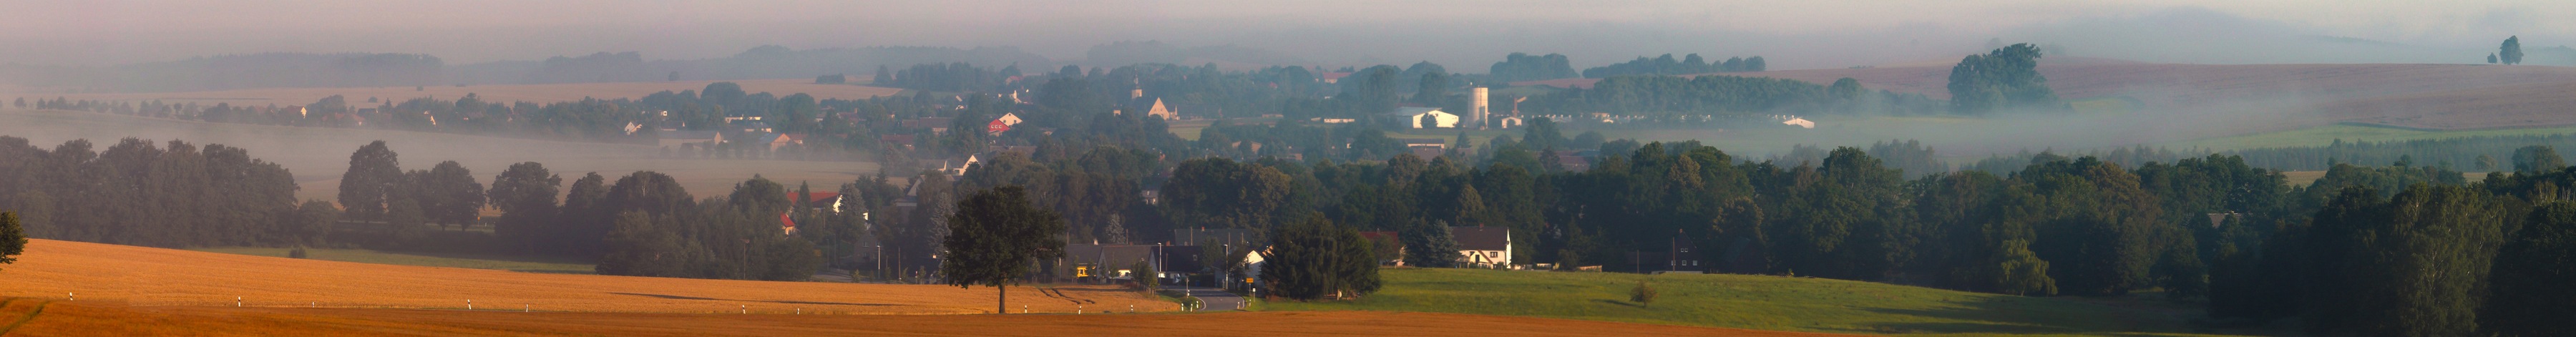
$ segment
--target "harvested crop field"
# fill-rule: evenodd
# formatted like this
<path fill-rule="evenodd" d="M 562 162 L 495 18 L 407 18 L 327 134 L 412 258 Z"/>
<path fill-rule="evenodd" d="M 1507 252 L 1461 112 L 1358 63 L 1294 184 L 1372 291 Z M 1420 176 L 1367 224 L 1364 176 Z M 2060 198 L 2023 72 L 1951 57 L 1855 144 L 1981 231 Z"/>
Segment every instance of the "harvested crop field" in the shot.
<path fill-rule="evenodd" d="M 451 100 L 473 93 L 484 101 L 497 102 L 525 101 L 539 103 L 577 101 L 587 98 L 611 99 L 622 98 L 639 98 L 660 91 L 700 90 L 714 82 L 735 82 L 747 93 L 769 92 L 781 97 L 804 92 L 818 99 L 862 99 L 895 94 L 902 89 L 844 84 L 814 84 L 812 79 L 764 79 L 759 80 L 638 82 L 506 85 L 304 88 L 271 88 L 192 92 L 152 93 L 82 93 L 59 88 L 19 87 L 0 88 L 0 97 L 65 98 L 76 100 L 191 102 L 209 105 L 220 103 L 235 105 L 307 105 L 333 95 L 340 95 L 352 105 L 371 107 L 375 103 L 363 103 L 369 98 L 391 99 L 397 102 L 424 97 Z"/>
<path fill-rule="evenodd" d="M 0 136 L 26 137 L 37 147 L 49 149 L 71 139 L 88 139 L 96 150 L 116 144 L 121 138 L 133 137 L 161 143 L 177 139 L 198 146 L 219 144 L 246 149 L 251 157 L 278 163 L 293 172 L 300 189 L 296 195 L 299 199 L 336 200 L 338 178 L 347 171 L 349 155 L 362 145 L 375 140 L 386 140 L 405 170 L 425 170 L 441 161 L 454 160 L 472 171 L 477 178 L 486 181 L 514 163 L 533 161 L 541 163 L 570 184 L 587 172 L 596 172 L 612 180 L 635 171 L 648 170 L 671 175 L 695 197 L 730 194 L 732 186 L 758 174 L 791 187 L 800 182 L 811 182 L 817 190 L 830 191 L 861 176 L 879 174 L 877 165 L 869 162 L 711 159 L 680 159 L 659 157 L 657 146 L 551 141 L 405 131 L 212 123 L 59 110 L 0 110 Z"/>
<path fill-rule="evenodd" d="M 32 240 L 18 263 L 0 267 L 0 295 L 63 300 L 69 294 L 81 301 L 115 301 L 137 306 L 234 306 L 236 297 L 247 307 L 402 308 L 465 309 L 470 299 L 476 309 L 600 312 L 706 313 L 762 313 L 937 314 L 990 313 L 998 293 L 988 286 L 968 289 L 951 286 L 749 281 L 523 273 L 493 270 L 385 265 L 251 256 L 53 240 Z M 1168 311 L 1178 307 L 1173 303 L 1107 287 L 1063 287 L 1046 290 L 1024 286 L 1008 288 L 1011 309 L 1026 305 L 1031 312 L 1069 312 L 1134 306 L 1141 311 Z"/>
<path fill-rule="evenodd" d="M 2383 125 L 2432 130 L 2455 130 L 2576 125 L 2576 95 L 2566 94 L 2576 91 L 2576 82 L 2492 86 L 2378 96 L 2343 100 L 2319 105 L 2319 111 L 2347 122 Z"/>
<path fill-rule="evenodd" d="M 11 336 L 110 335 L 276 336 L 433 335 L 437 336 L 512 335 L 697 336 L 721 335 L 778 336 L 917 335 L 930 336 L 1062 336 L 1073 330 L 1084 334 L 1169 336 L 1186 335 L 1265 336 L 1318 335 L 1451 336 L 1713 336 L 1816 337 L 1845 335 L 1457 314 L 1356 311 L 1328 312 L 1236 312 L 1203 314 L 866 316 L 511 312 L 501 311 L 191 307 L 123 307 L 111 302 L 54 301 L 16 298 L 0 309 L 0 317 L 21 318 L 40 306 L 44 310 L 6 333 Z"/>

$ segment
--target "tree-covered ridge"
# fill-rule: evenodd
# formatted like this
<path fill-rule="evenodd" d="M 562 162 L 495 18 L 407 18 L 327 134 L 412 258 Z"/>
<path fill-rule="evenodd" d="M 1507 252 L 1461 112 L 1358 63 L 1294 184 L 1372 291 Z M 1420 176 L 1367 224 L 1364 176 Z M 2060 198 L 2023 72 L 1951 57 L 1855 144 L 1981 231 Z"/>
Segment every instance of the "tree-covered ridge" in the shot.
<path fill-rule="evenodd" d="M 1640 56 L 1632 61 L 1585 69 L 1582 73 L 1584 78 L 1606 78 L 1619 75 L 1681 75 L 1740 72 L 1758 72 L 1767 70 L 1767 63 L 1760 55 L 1748 58 L 1734 57 L 1721 61 L 1709 61 L 1696 54 L 1688 54 L 1685 59 L 1677 61 L 1672 54 L 1665 54 L 1655 58 Z"/>
<path fill-rule="evenodd" d="M 1570 66 L 1570 60 L 1562 54 L 1532 55 L 1516 52 L 1506 56 L 1505 60 L 1494 64 L 1487 73 L 1494 81 L 1503 82 L 1528 81 L 1585 77 Z"/>
<path fill-rule="evenodd" d="M 1839 82 L 1833 87 L 1795 80 L 1767 78 L 1711 75 L 1694 77 L 1621 75 L 1605 78 L 1588 88 L 1575 88 L 1535 97 L 1520 105 L 1522 109 L 1554 113 L 1607 113 L 1616 115 L 1641 116 L 1678 121 L 1682 118 L 1711 115 L 1736 117 L 1778 114 L 1859 113 L 1922 114 L 1937 111 L 1937 103 L 1918 94 L 1910 95 L 1883 91 L 1869 92 L 1861 89 L 1856 81 L 1849 84 Z"/>

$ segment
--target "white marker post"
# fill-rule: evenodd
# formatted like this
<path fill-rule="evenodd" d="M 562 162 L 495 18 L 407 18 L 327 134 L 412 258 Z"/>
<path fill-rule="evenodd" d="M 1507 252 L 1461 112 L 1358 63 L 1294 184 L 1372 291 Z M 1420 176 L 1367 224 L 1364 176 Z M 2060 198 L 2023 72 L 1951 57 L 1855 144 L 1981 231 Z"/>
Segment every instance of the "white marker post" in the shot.
<path fill-rule="evenodd" d="M 741 310 L 741 314 L 747 314 L 747 305 L 737 305 L 739 306 Z"/>
<path fill-rule="evenodd" d="M 241 308 L 242 304 L 242 298 L 237 296 L 236 301 L 236 306 Z"/>
<path fill-rule="evenodd" d="M 1023 313 L 1026 314 L 1029 312 L 1028 306 L 1024 304 L 1024 308 Z"/>
<path fill-rule="evenodd" d="M 467 300 L 468 308 L 468 310 L 473 310 L 472 300 L 468 299 L 470 300 Z"/>
<path fill-rule="evenodd" d="M 67 292 L 67 301 L 71 301 L 76 300 L 76 294 Z"/>

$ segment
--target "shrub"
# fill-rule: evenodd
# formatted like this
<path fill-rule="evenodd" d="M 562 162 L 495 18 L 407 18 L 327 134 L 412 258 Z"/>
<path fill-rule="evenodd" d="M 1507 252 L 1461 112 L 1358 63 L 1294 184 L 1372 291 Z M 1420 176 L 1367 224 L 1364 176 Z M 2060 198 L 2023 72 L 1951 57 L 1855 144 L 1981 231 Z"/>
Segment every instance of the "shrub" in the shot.
<path fill-rule="evenodd" d="M 296 247 L 288 252 L 288 257 L 298 259 L 308 259 L 307 251 L 302 247 Z"/>
<path fill-rule="evenodd" d="M 1631 290 L 1631 301 L 1635 302 L 1642 306 L 1650 305 L 1655 299 L 1659 292 L 1644 281 L 1639 281 L 1637 285 Z"/>

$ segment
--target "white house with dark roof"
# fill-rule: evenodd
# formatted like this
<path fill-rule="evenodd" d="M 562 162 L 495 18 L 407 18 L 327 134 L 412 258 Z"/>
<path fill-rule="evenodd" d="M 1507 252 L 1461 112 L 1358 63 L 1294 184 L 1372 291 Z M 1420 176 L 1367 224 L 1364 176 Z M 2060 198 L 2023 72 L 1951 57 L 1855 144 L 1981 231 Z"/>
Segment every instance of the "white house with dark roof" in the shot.
<path fill-rule="evenodd" d="M 1511 239 L 1509 228 L 1503 227 L 1451 227 L 1453 238 L 1459 243 L 1461 256 L 1460 266 L 1490 268 L 1504 268 L 1511 265 L 1512 248 L 1510 243 Z"/>

